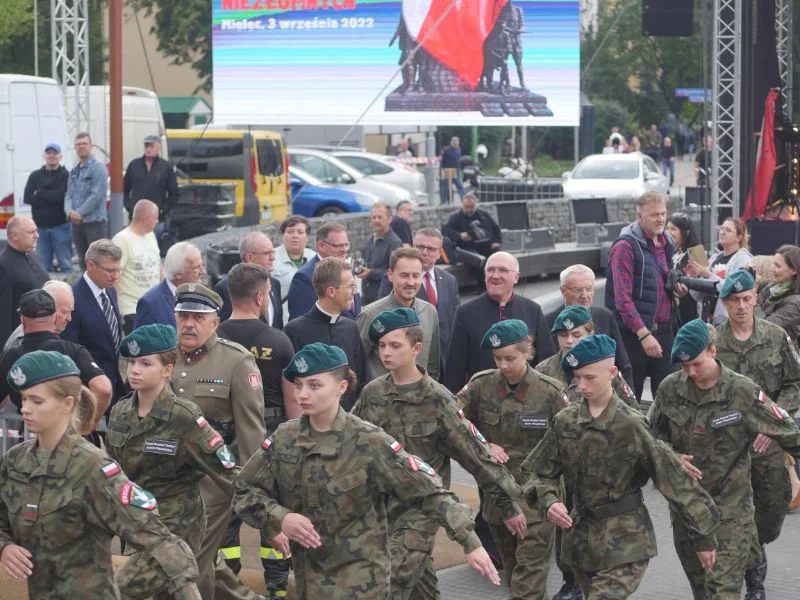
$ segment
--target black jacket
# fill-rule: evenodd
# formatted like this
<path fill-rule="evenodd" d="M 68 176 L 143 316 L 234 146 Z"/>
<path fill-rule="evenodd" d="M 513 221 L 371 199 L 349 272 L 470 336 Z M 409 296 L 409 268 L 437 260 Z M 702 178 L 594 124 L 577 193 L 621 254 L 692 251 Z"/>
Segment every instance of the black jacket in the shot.
<path fill-rule="evenodd" d="M 159 220 L 163 221 L 168 214 L 171 208 L 178 201 L 178 185 L 174 169 L 169 162 L 159 157 L 154 159 L 151 169 L 148 171 L 144 157 L 140 157 L 131 161 L 125 173 L 124 180 L 124 206 L 132 218 L 133 208 L 138 200 L 144 198 L 151 200 L 159 206 Z"/>
<path fill-rule="evenodd" d="M 64 210 L 64 203 L 70 174 L 64 166 L 59 165 L 57 169 L 51 170 L 44 166 L 31 173 L 27 181 L 24 193 L 24 202 L 32 207 L 32 217 L 38 228 L 47 229 L 66 224 L 67 220 Z"/>
<path fill-rule="evenodd" d="M 0 253 L 0 299 L 0 347 L 5 344 L 7 339 L 20 323 L 20 318 L 18 310 L 21 296 L 27 291 L 40 288 L 49 278 L 47 271 L 43 268 L 36 252 L 24 253 L 19 251 L 8 244 Z"/>
<path fill-rule="evenodd" d="M 499 226 L 488 212 L 481 209 L 477 209 L 470 217 L 460 210 L 452 213 L 444 224 L 442 233 L 455 243 L 460 248 L 481 253 L 487 252 L 493 243 L 502 244 L 502 234 Z M 472 239 L 468 241 L 461 240 L 460 234 L 464 232 L 468 232 Z"/>

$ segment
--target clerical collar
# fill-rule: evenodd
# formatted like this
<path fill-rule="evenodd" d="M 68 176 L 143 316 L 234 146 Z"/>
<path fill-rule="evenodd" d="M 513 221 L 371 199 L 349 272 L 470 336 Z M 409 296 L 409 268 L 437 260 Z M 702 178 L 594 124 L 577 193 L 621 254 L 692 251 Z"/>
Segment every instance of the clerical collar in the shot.
<path fill-rule="evenodd" d="M 335 324 L 339 318 L 341 313 L 334 314 L 329 312 L 325 310 L 320 306 L 319 302 L 315 303 L 317 309 L 324 314 L 330 318 L 330 324 Z"/>

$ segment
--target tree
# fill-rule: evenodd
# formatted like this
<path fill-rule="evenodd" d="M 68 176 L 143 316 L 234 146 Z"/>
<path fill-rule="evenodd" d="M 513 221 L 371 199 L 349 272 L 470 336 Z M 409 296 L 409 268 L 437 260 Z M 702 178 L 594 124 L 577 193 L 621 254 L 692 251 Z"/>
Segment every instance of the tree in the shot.
<path fill-rule="evenodd" d="M 33 20 L 33 13 L 32 6 L 29 0 L 4 0 L 3 9 L 0 13 L 0 47 L 6 44 L 13 38 L 15 33 L 21 28 L 27 27 Z"/>
<path fill-rule="evenodd" d="M 143 9 L 148 16 L 153 16 L 155 24 L 149 32 L 158 38 L 158 51 L 164 55 L 172 58 L 172 64 L 179 65 L 190 64 L 200 78 L 202 83 L 198 90 L 210 92 L 212 88 L 212 49 L 211 38 L 212 20 L 211 3 L 207 0 L 135 0 L 130 3 L 134 10 Z"/>

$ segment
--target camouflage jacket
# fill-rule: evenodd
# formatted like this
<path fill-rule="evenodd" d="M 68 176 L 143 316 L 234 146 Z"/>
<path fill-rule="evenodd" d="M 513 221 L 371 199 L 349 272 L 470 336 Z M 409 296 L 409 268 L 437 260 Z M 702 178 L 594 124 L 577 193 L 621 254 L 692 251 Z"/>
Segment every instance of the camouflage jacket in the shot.
<path fill-rule="evenodd" d="M 648 415 L 656 436 L 672 446 L 677 453 L 694 456 L 692 462 L 703 474 L 699 482 L 715 500 L 723 519 L 746 517 L 753 515 L 753 500 L 750 473 L 750 456 L 748 451 L 757 434 L 761 433 L 771 438 L 791 454 L 800 453 L 800 433 L 794 421 L 784 409 L 773 403 L 753 381 L 721 365 L 721 375 L 717 384 L 710 390 L 700 390 L 684 372 L 673 373 L 662 381 Z"/>
<path fill-rule="evenodd" d="M 37 456 L 38 442 L 31 440 L 11 448 L 0 466 L 0 550 L 8 544 L 17 544 L 32 552 L 34 567 L 27 584 L 31 600 L 73 600 L 77 598 L 108 600 L 119 598 L 112 566 L 111 540 L 116 534 L 128 545 L 149 554 L 158 566 L 158 574 L 168 588 L 177 589 L 195 580 L 198 576 L 196 563 L 189 547 L 179 538 L 171 534 L 158 518 L 157 504 L 149 494 L 131 483 L 122 470 L 103 452 L 70 430 L 62 438 L 50 456 L 43 459 Z"/>
<path fill-rule="evenodd" d="M 352 411 L 355 415 L 382 428 L 401 443 L 407 451 L 427 462 L 439 473 L 446 488 L 450 485 L 450 458 L 455 459 L 473 476 L 486 494 L 494 496 L 494 500 L 505 520 L 521 512 L 512 500 L 519 496 L 519 487 L 505 467 L 492 459 L 487 442 L 474 425 L 464 417 L 449 390 L 426 375 L 417 383 L 396 387 L 388 373 L 366 385 Z M 390 508 L 390 521 L 395 528 L 407 527 L 429 531 L 434 527 L 428 518 L 401 505 L 393 504 Z"/>
<path fill-rule="evenodd" d="M 544 360 L 536 365 L 535 369 L 540 372 L 559 381 L 567 388 L 566 392 L 570 402 L 579 403 L 583 400 L 580 391 L 573 381 L 567 382 L 566 375 L 561 367 L 561 362 L 564 353 L 560 350 L 557 354 Z M 625 381 L 621 371 L 619 371 L 612 384 L 615 394 L 631 407 L 638 409 L 640 408 L 633 392 Z"/>
<path fill-rule="evenodd" d="M 652 558 L 657 552 L 654 529 L 644 502 L 623 513 L 603 518 L 590 514 L 599 507 L 611 507 L 627 498 L 635 498 L 650 478 L 669 502 L 675 506 L 697 538 L 696 545 L 698 550 L 715 548 L 716 540 L 712 534 L 718 522 L 717 510 L 708 494 L 683 470 L 679 457 L 652 434 L 647 420 L 641 413 L 625 404 L 614 395 L 605 410 L 596 418 L 591 415 L 586 400 L 571 405 L 557 414 L 553 425 L 523 464 L 522 470 L 532 475 L 522 488 L 532 506 L 537 500 L 542 514 L 559 499 L 559 476 L 563 475 L 566 486 L 574 492 L 573 527 L 563 531 L 562 558 L 565 564 L 590 571 L 612 568 L 627 563 Z"/>
<path fill-rule="evenodd" d="M 227 448 L 220 435 L 210 426 L 198 407 L 193 402 L 176 396 L 167 384 L 147 415 L 140 419 L 137 414 L 137 392 L 120 400 L 111 410 L 108 427 L 107 448 L 109 455 L 117 461 L 131 480 L 156 496 L 163 521 L 168 522 L 172 518 L 170 505 L 174 500 L 179 506 L 184 496 L 199 494 L 198 481 L 207 474 L 231 495 L 236 461 L 232 451 Z"/>
<path fill-rule="evenodd" d="M 322 547 L 310 551 L 292 543 L 292 559 L 296 577 L 298 598 L 337 600 L 364 598 L 379 600 L 388 599 L 390 566 L 387 525 L 386 498 L 424 512 L 429 518 L 443 523 L 451 537 L 469 552 L 481 546 L 475 533 L 472 510 L 458 502 L 454 495 L 441 487 L 441 481 L 429 466 L 403 450 L 400 444 L 376 427 L 340 409 L 331 429 L 326 433 L 312 432 L 307 416 L 282 424 L 245 466 L 235 484 L 234 509 L 250 526 L 276 533 L 284 517 L 291 512 L 301 513 L 311 520 L 321 537 Z"/>

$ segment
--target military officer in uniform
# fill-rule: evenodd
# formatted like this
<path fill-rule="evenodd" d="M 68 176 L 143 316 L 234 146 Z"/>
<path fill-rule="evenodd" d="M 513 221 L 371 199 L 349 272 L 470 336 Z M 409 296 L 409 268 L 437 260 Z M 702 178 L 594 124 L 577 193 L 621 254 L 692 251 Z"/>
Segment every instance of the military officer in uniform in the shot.
<path fill-rule="evenodd" d="M 615 364 L 616 342 L 606 335 L 593 335 L 580 340 L 561 360 L 568 381 L 574 378 L 583 398 L 560 412 L 542 440 L 524 462 L 521 468 L 531 476 L 522 489 L 530 503 L 538 502 L 539 508 L 549 521 L 564 529 L 561 559 L 574 573 L 586 600 L 621 600 L 634 594 L 642 579 L 649 561 L 657 553 L 654 530 L 640 490 L 650 478 L 687 526 L 687 540 L 705 567 L 710 569 L 714 562 L 716 543 L 714 531 L 718 523 L 718 513 L 710 496 L 683 471 L 680 458 L 665 444 L 656 439 L 643 415 L 623 402 L 613 391 L 612 382 L 618 372 Z M 561 500 L 559 478 L 562 474 L 567 488 L 574 491 L 574 509 L 569 511 Z"/>
<path fill-rule="evenodd" d="M 696 318 L 682 327 L 676 335 L 671 354 L 673 362 L 680 363 L 682 371 L 668 376 L 660 386 L 649 414 L 654 433 L 679 453 L 684 467 L 712 496 L 719 510 L 721 519 L 717 532 L 719 543 L 716 562 L 712 569 L 703 569 L 692 550 L 684 519 L 673 513 L 673 534 L 676 549 L 696 600 L 739 600 L 746 567 L 754 566 L 752 544 L 757 534 L 753 516 L 753 494 L 751 484 L 749 448 L 756 442 L 756 451 L 764 450 L 763 435 L 793 454 L 800 452 L 800 433 L 794 421 L 783 408 L 771 401 L 760 387 L 750 379 L 729 369 L 716 358 L 715 329 Z"/>
<path fill-rule="evenodd" d="M 557 316 L 551 331 L 556 338 L 559 348 L 557 354 L 544 360 L 536 365 L 535 370 L 558 380 L 567 387 L 567 394 L 571 402 L 580 402 L 581 398 L 580 393 L 574 381 L 567 381 L 565 373 L 561 366 L 561 362 L 565 353 L 572 349 L 580 340 L 595 333 L 595 328 L 591 313 L 587 308 L 581 305 L 571 305 L 564 308 Z M 630 406 L 638 409 L 639 405 L 631 389 L 627 384 L 620 370 L 617 376 L 613 381 L 612 385 L 617 396 Z"/>
<path fill-rule="evenodd" d="M 250 352 L 240 345 L 218 337 L 216 333 L 222 301 L 219 295 L 201 284 L 187 283 L 177 287 L 175 310 L 178 336 L 179 358 L 172 375 L 172 385 L 177 395 L 188 398 L 196 403 L 210 425 L 221 434 L 226 445 L 233 452 L 237 465 L 243 465 L 258 448 L 265 436 L 263 413 L 264 403 L 260 373 Z M 201 494 L 206 506 L 206 530 L 200 550 L 196 555 L 201 578 L 198 585 L 204 600 L 216 600 L 226 600 L 251 600 L 258 597 L 242 585 L 238 578 L 217 554 L 231 514 L 231 491 L 223 489 L 208 476 L 200 481 Z"/>
<path fill-rule="evenodd" d="M 382 363 L 389 373 L 372 381 L 364 387 L 352 413 L 384 429 L 410 452 L 430 464 L 442 478 L 447 489 L 450 483 L 450 458 L 456 459 L 474 477 L 487 496 L 491 496 L 501 520 L 515 536 L 523 537 L 527 526 L 524 514 L 513 500 L 519 493 L 519 487 L 508 471 L 491 457 L 489 445 L 473 424 L 466 420 L 448 389 L 431 378 L 416 362 L 422 346 L 423 332 L 417 313 L 408 307 L 380 312 L 369 326 L 368 333 L 372 342 L 378 349 Z M 395 501 L 389 501 L 389 545 L 392 556 L 391 600 L 426 600 L 440 597 L 431 555 L 438 522 L 414 507 Z"/>
<path fill-rule="evenodd" d="M 456 397 L 466 417 L 477 426 L 492 446 L 492 455 L 507 468 L 518 483 L 523 483 L 521 464 L 529 452 L 542 438 L 558 412 L 569 404 L 561 383 L 534 370 L 528 363 L 533 351 L 532 340 L 525 322 L 514 318 L 494 324 L 485 335 L 480 345 L 491 352 L 498 368 L 476 373 Z M 518 502 L 528 522 L 524 537 L 517 539 L 505 528 L 502 515 L 488 494 L 483 507 L 483 514 L 500 553 L 506 578 L 511 589 L 510 600 L 547 600 L 547 582 L 555 528 L 524 501 Z"/>
<path fill-rule="evenodd" d="M 473 530 L 472 510 L 458 502 L 454 495 L 441 487 L 441 480 L 428 464 L 403 449 L 402 445 L 378 428 L 345 411 L 340 404 L 342 395 L 355 383 L 355 376 L 348 366 L 348 358 L 341 348 L 314 342 L 296 353 L 283 375 L 295 385 L 297 399 L 303 410 L 303 417 L 281 424 L 246 465 L 236 483 L 235 508 L 246 522 L 270 534 L 273 545 L 288 555 L 291 545 L 298 600 L 386 600 L 390 597 L 389 584 L 390 559 L 387 535 L 387 503 L 413 505 L 430 519 L 442 523 L 452 538 L 464 547 L 468 564 L 494 584 L 500 585 L 499 575 Z"/>

